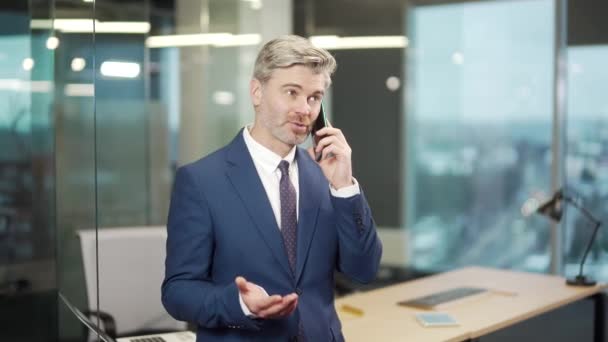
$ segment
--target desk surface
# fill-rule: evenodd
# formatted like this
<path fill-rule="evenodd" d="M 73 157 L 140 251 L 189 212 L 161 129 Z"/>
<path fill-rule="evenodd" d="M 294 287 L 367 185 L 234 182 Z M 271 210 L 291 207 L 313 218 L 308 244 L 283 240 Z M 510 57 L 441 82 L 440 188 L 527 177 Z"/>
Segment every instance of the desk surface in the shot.
<path fill-rule="evenodd" d="M 593 287 L 577 287 L 567 286 L 563 277 L 549 275 L 476 267 L 470 267 L 423 278 L 372 291 L 350 295 L 336 300 L 336 307 L 341 320 L 346 341 L 402 341 L 406 338 L 412 341 L 460 341 L 481 336 L 592 295 L 602 290 L 607 284 L 597 285 Z M 456 327 L 422 327 L 415 318 L 415 313 L 429 311 L 400 306 L 395 303 L 403 300 L 412 299 L 456 287 L 483 287 L 491 291 L 440 305 L 434 311 L 447 312 L 455 318 L 460 325 Z M 344 304 L 362 310 L 362 316 L 344 309 Z"/>

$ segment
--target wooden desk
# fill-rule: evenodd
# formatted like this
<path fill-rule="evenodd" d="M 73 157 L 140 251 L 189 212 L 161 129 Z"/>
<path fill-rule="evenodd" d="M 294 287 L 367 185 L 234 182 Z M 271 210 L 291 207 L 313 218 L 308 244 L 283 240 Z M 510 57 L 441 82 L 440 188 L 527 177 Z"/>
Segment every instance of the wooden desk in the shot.
<path fill-rule="evenodd" d="M 597 323 L 603 316 L 603 296 L 599 293 L 607 284 L 602 284 L 591 287 L 575 287 L 567 286 L 563 277 L 556 276 L 477 267 L 468 267 L 427 277 L 372 291 L 350 295 L 336 300 L 336 307 L 341 320 L 346 341 L 409 341 L 462 341 L 476 338 L 587 297 L 596 296 L 596 321 L 595 340 L 604 341 L 603 322 Z M 435 311 L 447 312 L 459 322 L 459 327 L 424 328 L 420 325 L 414 315 L 425 310 L 396 305 L 398 301 L 420 297 L 448 289 L 463 286 L 488 288 L 488 292 L 440 305 Z M 362 310 L 362 316 L 343 309 L 344 304 Z"/>

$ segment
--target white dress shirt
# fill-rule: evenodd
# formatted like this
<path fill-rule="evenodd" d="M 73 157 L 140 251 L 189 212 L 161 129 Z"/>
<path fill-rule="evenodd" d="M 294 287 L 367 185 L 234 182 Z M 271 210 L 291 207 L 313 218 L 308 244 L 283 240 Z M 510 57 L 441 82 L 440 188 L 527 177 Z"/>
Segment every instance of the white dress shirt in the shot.
<path fill-rule="evenodd" d="M 252 158 L 257 172 L 263 185 L 273 211 L 279 229 L 281 229 L 280 190 L 280 184 L 281 172 L 278 166 L 283 159 L 289 162 L 289 176 L 296 192 L 297 202 L 297 216 L 299 219 L 299 182 L 297 160 L 295 159 L 296 147 L 295 145 L 284 158 L 257 142 L 251 135 L 249 131 L 251 125 L 247 125 L 243 131 L 243 137 L 248 150 Z M 356 195 L 360 193 L 359 186 L 356 180 L 353 178 L 353 185 L 339 189 L 335 189 L 330 186 L 330 192 L 335 197 L 347 198 Z M 244 303 L 239 292 L 239 299 L 241 307 L 244 313 L 251 317 L 255 317 Z M 266 291 L 260 287 L 264 292 Z"/>
<path fill-rule="evenodd" d="M 256 170 L 265 190 L 273 211 L 279 229 L 281 229 L 280 188 L 281 171 L 278 167 L 281 160 L 286 160 L 289 164 L 289 176 L 296 193 L 296 208 L 299 208 L 299 183 L 297 163 L 295 159 L 296 147 L 295 145 L 283 159 L 277 154 L 254 140 L 249 131 L 249 126 L 243 130 L 243 135 L 245 143 L 253 160 Z M 299 219 L 299 210 L 296 211 Z"/>

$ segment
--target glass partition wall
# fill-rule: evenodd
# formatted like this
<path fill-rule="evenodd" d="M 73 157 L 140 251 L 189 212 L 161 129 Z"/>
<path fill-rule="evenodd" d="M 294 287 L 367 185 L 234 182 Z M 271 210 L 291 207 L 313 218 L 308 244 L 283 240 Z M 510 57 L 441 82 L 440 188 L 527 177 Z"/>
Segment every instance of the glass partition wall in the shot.
<path fill-rule="evenodd" d="M 163 9 L 156 3 L 145 1 L 121 2 L 120 7 L 107 3 L 116 16 L 130 14 L 128 20 L 136 22 L 151 22 L 150 31 L 138 35 L 96 34 L 98 72 L 95 83 L 97 155 L 98 271 L 99 308 L 116 318 L 116 336 L 137 335 L 155 331 L 172 331 L 186 329 L 185 323 L 172 320 L 160 303 L 160 287 L 164 274 L 165 224 L 174 172 L 176 167 L 198 159 L 229 142 L 243 126 L 253 120 L 253 110 L 249 101 L 249 83 L 256 53 L 263 41 L 290 31 L 290 2 L 280 1 L 197 1 L 174 1 L 171 8 Z M 127 78 L 126 71 L 134 71 Z M 98 8 L 104 1 L 97 1 Z"/>
<path fill-rule="evenodd" d="M 48 22 L 53 18 L 52 1 L 7 1 L 0 5 L 0 329 L 0 339 L 8 341 L 28 340 L 33 341 L 46 341 L 47 335 L 55 336 L 57 332 L 57 317 L 55 239 L 56 233 L 54 205 L 54 122 L 53 118 L 54 70 L 55 59 L 52 51 L 53 31 L 49 26 L 38 28 L 31 26 L 34 21 Z M 39 328 L 33 330 L 25 328 L 33 325 Z"/>
<path fill-rule="evenodd" d="M 86 316 L 93 325 L 109 328 L 97 312 L 106 312 L 114 318 L 116 336 L 156 330 L 186 328 L 169 318 L 160 303 L 160 284 L 163 274 L 165 223 L 173 172 L 178 165 L 197 159 L 231 140 L 241 126 L 254 120 L 247 96 L 254 57 L 262 41 L 291 31 L 291 3 L 283 1 L 188 1 L 32 0 L 28 2 L 12 1 L 0 7 L 0 98 L 0 274 L 0 340 L 20 341 L 83 341 L 97 338 L 79 319 Z"/>
<path fill-rule="evenodd" d="M 290 2 L 278 1 L 257 2 L 245 1 L 116 1 L 97 0 L 93 3 L 78 3 L 91 9 L 92 41 L 82 32 L 66 32 L 60 40 L 65 41 L 60 56 L 64 82 L 76 95 L 66 94 L 61 103 L 62 115 L 61 149 L 57 151 L 65 181 L 61 184 L 64 196 L 62 206 L 64 245 L 66 272 L 65 296 L 86 314 L 98 311 L 109 314 L 114 320 L 115 328 L 109 335 L 121 336 L 184 329 L 185 325 L 170 318 L 160 303 L 160 285 L 163 275 L 165 225 L 173 173 L 177 166 L 200 158 L 231 140 L 241 127 L 254 119 L 248 98 L 249 81 L 257 48 L 265 38 L 290 32 Z M 70 7 L 62 13 L 75 17 L 86 13 Z M 94 324 L 108 326 L 104 319 L 91 315 Z M 286 14 L 278 20 L 265 19 L 278 13 Z M 91 43 L 89 50 L 82 46 Z"/>
<path fill-rule="evenodd" d="M 57 1 L 53 4 L 55 16 L 51 26 L 54 28 L 55 46 L 53 50 L 56 61 L 55 68 L 55 92 L 54 105 L 55 131 L 56 203 L 58 279 L 58 289 L 63 298 L 59 303 L 59 340 L 80 340 L 86 336 L 87 329 L 74 315 L 68 306 L 72 306 L 85 313 L 97 311 L 98 307 L 96 293 L 88 290 L 92 287 L 85 277 L 87 269 L 92 270 L 83 261 L 95 264 L 95 251 L 83 254 L 80 231 L 93 230 L 97 227 L 96 164 L 96 125 L 94 92 L 95 62 L 95 34 L 93 28 L 93 19 L 95 15 L 94 3 Z"/>

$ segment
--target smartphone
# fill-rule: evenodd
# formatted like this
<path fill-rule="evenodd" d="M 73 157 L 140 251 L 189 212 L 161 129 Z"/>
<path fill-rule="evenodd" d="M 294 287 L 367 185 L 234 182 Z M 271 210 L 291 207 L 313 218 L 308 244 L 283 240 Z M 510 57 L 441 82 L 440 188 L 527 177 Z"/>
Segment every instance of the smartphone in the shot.
<path fill-rule="evenodd" d="M 316 149 L 318 142 L 324 137 L 318 136 L 315 133 L 323 128 L 328 126 L 328 122 L 326 116 L 324 112 L 323 104 L 321 102 L 320 110 L 319 114 L 311 130 L 312 141 L 313 149 L 317 150 Z M 318 152 L 315 151 L 315 159 L 318 163 L 322 157 L 322 151 Z"/>
<path fill-rule="evenodd" d="M 434 312 L 432 313 L 419 313 L 415 314 L 416 318 L 421 325 L 425 327 L 438 327 L 459 326 L 458 322 L 451 316 L 446 313 Z"/>

